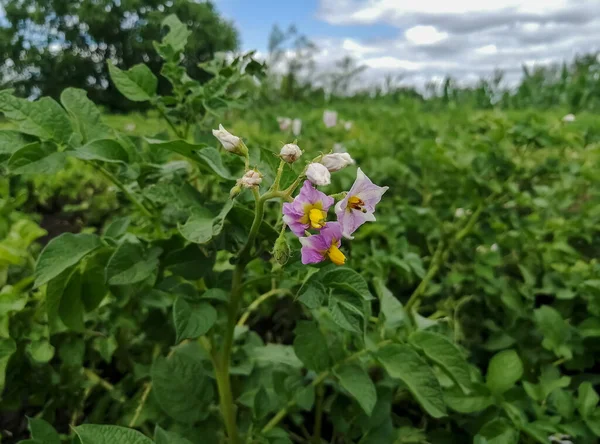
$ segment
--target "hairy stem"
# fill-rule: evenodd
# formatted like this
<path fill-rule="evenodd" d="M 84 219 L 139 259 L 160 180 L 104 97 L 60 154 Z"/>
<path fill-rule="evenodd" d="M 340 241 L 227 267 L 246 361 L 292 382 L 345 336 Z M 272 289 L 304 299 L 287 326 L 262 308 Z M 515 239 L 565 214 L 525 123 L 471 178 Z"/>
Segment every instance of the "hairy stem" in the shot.
<path fill-rule="evenodd" d="M 246 243 L 238 255 L 238 262 L 234 270 L 229 304 L 227 314 L 228 318 L 221 355 L 214 360 L 215 366 L 215 372 L 219 394 L 221 410 L 230 444 L 236 444 L 240 443 L 236 420 L 236 414 L 229 373 L 234 333 L 243 293 L 242 284 L 243 275 L 247 264 L 251 259 L 250 255 L 264 215 L 264 206 L 266 199 L 260 197 L 257 190 L 253 189 L 256 204 L 254 219 Z"/>

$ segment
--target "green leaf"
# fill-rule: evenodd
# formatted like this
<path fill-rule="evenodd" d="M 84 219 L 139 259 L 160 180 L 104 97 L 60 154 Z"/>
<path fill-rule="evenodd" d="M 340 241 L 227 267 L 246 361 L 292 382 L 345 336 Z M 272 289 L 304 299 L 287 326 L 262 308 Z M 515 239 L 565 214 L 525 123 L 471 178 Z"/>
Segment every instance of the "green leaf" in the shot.
<path fill-rule="evenodd" d="M 44 97 L 39 100 L 34 102 L 24 99 L 18 98 L 9 94 L 0 94 L 0 112 L 3 112 L 8 119 L 17 123 L 19 130 L 24 133 L 36 136 L 45 141 L 52 140 L 60 144 L 67 145 L 73 132 L 71 123 L 64 109 L 54 100 L 48 97 Z"/>
<path fill-rule="evenodd" d="M 184 238 L 191 242 L 199 244 L 204 244 L 212 240 L 212 238 L 219 235 L 222 231 L 225 219 L 233 206 L 233 201 L 228 200 L 225 204 L 220 213 L 215 217 L 206 211 L 197 211 L 190 216 L 184 225 L 179 225 L 179 230 Z"/>
<path fill-rule="evenodd" d="M 356 400 L 368 416 L 371 416 L 377 400 L 377 394 L 375 386 L 369 375 L 365 369 L 359 365 L 355 364 L 347 364 L 334 371 L 334 373 L 338 379 L 342 387 L 350 393 Z"/>
<path fill-rule="evenodd" d="M 106 425 L 85 424 L 79 426 L 74 429 L 82 444 L 154 444 L 152 440 L 136 430 L 118 426 Z"/>
<path fill-rule="evenodd" d="M 198 280 L 210 273 L 214 265 L 215 260 L 214 256 L 206 256 L 199 246 L 195 244 L 191 244 L 181 249 L 173 251 L 168 254 L 162 263 L 163 266 L 175 275 L 181 276 L 185 279 L 192 280 Z"/>
<path fill-rule="evenodd" d="M 120 143 L 113 139 L 99 139 L 97 140 L 92 140 L 85 145 L 76 149 L 75 151 L 70 151 L 69 153 L 80 159 L 87 160 L 94 160 L 112 163 L 123 163 L 125 164 L 130 160 L 127 153 Z"/>
<path fill-rule="evenodd" d="M 82 273 L 81 298 L 85 311 L 89 312 L 98 307 L 108 292 L 108 288 L 105 282 L 105 266 L 110 254 L 110 250 L 101 250 L 86 261 L 85 268 Z"/>
<path fill-rule="evenodd" d="M 182 297 L 178 297 L 175 302 L 173 308 L 173 314 L 177 337 L 177 343 L 185 339 L 195 339 L 206 334 L 214 324 L 217 318 L 217 312 L 210 304 L 202 303 L 195 305 L 188 304 Z"/>
<path fill-rule="evenodd" d="M 162 43 L 171 47 L 176 52 L 182 52 L 185 48 L 188 38 L 192 33 L 179 19 L 175 14 L 171 14 L 164 19 L 162 23 L 162 27 L 169 27 L 169 32 L 162 38 Z"/>
<path fill-rule="evenodd" d="M 358 317 L 358 314 L 350 310 L 347 306 L 343 305 L 334 297 L 330 297 L 328 305 L 328 312 L 330 317 L 337 325 L 343 329 L 353 333 L 361 333 L 361 323 Z"/>
<path fill-rule="evenodd" d="M 10 130 L 4 130 L 0 132 L 0 162 L 4 158 L 9 157 L 21 148 L 34 142 L 33 138 L 19 132 Z"/>
<path fill-rule="evenodd" d="M 45 421 L 41 419 L 32 418 L 28 418 L 28 426 L 33 440 L 40 442 L 40 444 L 61 444 L 61 441 L 59 435 L 51 425 Z"/>
<path fill-rule="evenodd" d="M 307 308 L 312 309 L 316 309 L 321 307 L 327 295 L 325 288 L 321 282 L 317 281 L 311 279 L 303 285 L 299 292 L 298 298 Z"/>
<path fill-rule="evenodd" d="M 50 280 L 46 288 L 46 309 L 48 320 L 50 333 L 57 333 L 65 328 L 64 324 L 60 321 L 59 314 L 59 309 L 61 300 L 68 282 L 76 267 L 74 266 L 65 270 L 57 276 Z"/>
<path fill-rule="evenodd" d="M 64 233 L 50 241 L 41 253 L 36 264 L 35 275 L 35 287 L 38 287 L 46 283 L 58 275 L 71 266 L 76 264 L 87 255 L 98 248 L 102 245 L 100 238 L 93 234 L 79 233 L 81 234 Z"/>
<path fill-rule="evenodd" d="M 479 387 L 467 394 L 465 394 L 459 387 L 455 386 L 444 392 L 444 401 L 451 409 L 457 412 L 466 414 L 479 412 L 484 410 L 493 404 L 494 400 L 487 389 Z"/>
<path fill-rule="evenodd" d="M 220 152 L 216 149 L 212 147 L 207 147 L 202 149 L 197 152 L 198 157 L 214 172 L 219 176 L 224 179 L 234 181 L 232 180 L 236 180 L 236 177 L 232 175 L 228 169 L 224 166 Z"/>
<path fill-rule="evenodd" d="M 404 308 L 400 302 L 385 285 L 382 279 L 376 278 L 374 281 L 375 288 L 380 301 L 380 311 L 384 318 L 384 327 L 388 330 L 394 332 L 401 326 L 406 324 L 407 318 Z"/>
<path fill-rule="evenodd" d="M 474 444 L 517 444 L 519 439 L 519 432 L 512 427 L 506 420 L 499 418 L 500 419 L 495 419 L 487 423 L 483 426 L 475 437 Z"/>
<path fill-rule="evenodd" d="M 514 386 L 516 382 L 520 380 L 523 374 L 523 363 L 515 350 L 505 350 L 494 355 L 490 361 L 487 371 L 486 380 L 487 385 L 491 391 L 497 394 L 502 394 Z"/>
<path fill-rule="evenodd" d="M 128 216 L 120 217 L 113 220 L 111 222 L 106 228 L 103 235 L 105 237 L 117 239 L 124 235 L 127 231 L 131 222 L 131 218 Z"/>
<path fill-rule="evenodd" d="M 163 251 L 159 248 L 154 248 L 147 252 L 140 243 L 124 242 L 117 249 L 110 258 L 106 267 L 105 274 L 106 282 L 110 285 L 128 285 L 138 283 L 143 281 L 150 277 L 158 268 L 159 262 L 158 258 Z"/>
<path fill-rule="evenodd" d="M 211 380 L 205 373 L 202 363 L 198 358 L 179 349 L 169 358 L 159 357 L 154 364 L 151 371 L 153 386 L 153 391 L 162 409 L 171 417 L 182 423 L 193 423 L 204 418 L 211 404 L 213 396 L 213 388 Z"/>
<path fill-rule="evenodd" d="M 151 100 L 156 94 L 158 79 L 146 65 L 142 64 L 138 64 L 126 71 L 121 70 L 111 63 L 108 63 L 108 66 L 111 79 L 118 90 L 122 94 L 129 100 L 137 102 L 142 102 Z"/>
<path fill-rule="evenodd" d="M 257 364 L 261 366 L 282 365 L 289 366 L 293 368 L 302 368 L 302 363 L 295 354 L 293 347 L 279 344 L 268 344 L 264 346 L 251 348 L 250 356 L 255 360 Z"/>
<path fill-rule="evenodd" d="M 24 146 L 15 152 L 10 158 L 8 162 L 8 168 L 11 173 L 16 175 L 21 174 L 54 174 L 63 169 L 67 158 L 67 154 L 63 152 L 56 152 L 55 147 L 51 144 L 41 144 L 37 142 Z"/>
<path fill-rule="evenodd" d="M 316 323 L 308 321 L 298 321 L 294 331 L 295 337 L 293 345 L 295 354 L 304 364 L 308 369 L 320 372 L 329 368 L 331 360 L 327 344 L 327 340 Z"/>
<path fill-rule="evenodd" d="M 328 287 L 336 288 L 352 292 L 360 296 L 366 301 L 370 301 L 374 298 L 369 289 L 366 281 L 359 273 L 349 268 L 340 267 L 326 273 L 320 280 Z"/>
<path fill-rule="evenodd" d="M 174 432 L 166 431 L 157 425 L 155 431 L 154 438 L 155 444 L 192 444 L 192 442 Z"/>
<path fill-rule="evenodd" d="M 26 351 L 33 361 L 39 364 L 45 364 L 49 362 L 53 357 L 55 352 L 55 348 L 45 339 L 31 341 L 28 345 L 27 343 Z"/>
<path fill-rule="evenodd" d="M 584 382 L 579 385 L 578 389 L 577 408 L 580 414 L 585 418 L 591 416 L 594 412 L 598 403 L 600 400 L 600 398 L 594 389 L 590 382 Z"/>
<path fill-rule="evenodd" d="M 0 394 L 3 392 L 5 384 L 6 379 L 6 369 L 11 356 L 15 353 L 17 349 L 15 341 L 11 338 L 0 338 Z"/>
<path fill-rule="evenodd" d="M 59 303 L 58 313 L 65 326 L 75 331 L 84 331 L 84 308 L 82 298 L 82 279 L 80 271 L 75 271 L 71 276 L 65 288 Z"/>
<path fill-rule="evenodd" d="M 429 414 L 435 418 L 446 416 L 446 411 L 441 389 L 438 381 L 432 370 L 427 364 L 411 347 L 404 345 L 392 344 L 385 347 L 378 351 L 377 358 L 392 378 L 399 379 L 406 385 L 408 389 L 419 403 Z"/>
<path fill-rule="evenodd" d="M 570 336 L 571 326 L 565 321 L 557 310 L 549 306 L 546 305 L 534 310 L 534 317 L 536 325 L 541 332 L 543 336 L 542 346 L 548 350 L 552 351 L 558 356 L 568 359 L 572 359 L 572 352 L 566 343 Z"/>
<path fill-rule="evenodd" d="M 85 143 L 92 140 L 109 138 L 114 134 L 114 130 L 102 122 L 101 113 L 93 102 L 88 98 L 85 90 L 74 88 L 67 88 L 61 94 L 60 99 L 62 104 L 69 114 L 74 123 L 75 127 L 82 137 L 82 141 Z"/>
<path fill-rule="evenodd" d="M 445 336 L 425 330 L 414 332 L 410 337 L 412 344 L 421 349 L 429 359 L 440 366 L 466 394 L 470 393 L 471 381 L 469 367 L 460 349 Z"/>
<path fill-rule="evenodd" d="M 183 156 L 210 169 L 220 177 L 227 180 L 236 180 L 236 177 L 232 176 L 231 172 L 223 165 L 221 154 L 214 148 L 208 147 L 204 144 L 193 144 L 181 139 L 177 140 L 167 141 L 146 138 L 145 140 L 151 145 L 151 148 L 159 148 L 174 152 Z"/>

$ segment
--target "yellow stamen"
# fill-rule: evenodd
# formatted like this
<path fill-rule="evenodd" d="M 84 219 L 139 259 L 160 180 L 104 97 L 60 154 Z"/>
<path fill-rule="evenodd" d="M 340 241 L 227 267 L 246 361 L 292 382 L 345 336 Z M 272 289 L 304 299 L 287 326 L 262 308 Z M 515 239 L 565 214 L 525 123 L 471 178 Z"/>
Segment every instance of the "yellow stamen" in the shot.
<path fill-rule="evenodd" d="M 363 200 L 362 200 L 357 196 L 351 196 L 348 200 L 348 204 L 347 208 L 350 212 L 352 209 L 360 211 L 364 213 L 368 210 L 362 208 L 365 204 Z"/>
<path fill-rule="evenodd" d="M 345 255 L 341 252 L 334 242 L 332 244 L 327 252 L 327 254 L 329 258 L 334 264 L 338 265 L 342 265 L 345 263 L 346 259 Z"/>
<path fill-rule="evenodd" d="M 309 211 L 309 218 L 311 227 L 315 229 L 319 229 L 323 228 L 326 224 L 325 220 L 326 216 L 326 212 L 323 211 L 319 209 L 314 208 Z"/>

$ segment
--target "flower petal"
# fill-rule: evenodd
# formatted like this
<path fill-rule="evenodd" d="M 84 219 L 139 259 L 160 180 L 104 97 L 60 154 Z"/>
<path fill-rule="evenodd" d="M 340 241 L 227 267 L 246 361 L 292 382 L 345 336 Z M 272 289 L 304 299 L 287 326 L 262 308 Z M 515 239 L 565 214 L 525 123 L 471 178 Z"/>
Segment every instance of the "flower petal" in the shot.
<path fill-rule="evenodd" d="M 302 257 L 301 258 L 303 264 L 309 264 L 322 262 L 325 258 L 325 254 L 330 245 L 326 241 L 320 234 L 307 237 L 301 237 L 300 241 L 302 245 L 301 252 Z"/>

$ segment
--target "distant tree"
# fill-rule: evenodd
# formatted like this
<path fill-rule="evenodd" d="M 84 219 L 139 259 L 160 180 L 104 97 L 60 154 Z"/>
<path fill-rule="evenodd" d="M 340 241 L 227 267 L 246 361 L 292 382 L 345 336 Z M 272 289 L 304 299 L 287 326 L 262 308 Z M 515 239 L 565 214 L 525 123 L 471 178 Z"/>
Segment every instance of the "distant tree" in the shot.
<path fill-rule="evenodd" d="M 198 63 L 208 60 L 217 52 L 237 49 L 238 35 L 232 24 L 221 18 L 210 1 L 200 2 L 185 0 L 0 0 L 0 4 L 5 11 L 4 24 L 0 24 L 0 56 L 4 62 L 1 68 L 3 84 L 14 88 L 20 96 L 40 95 L 57 97 L 66 86 L 85 88 L 92 100 L 114 109 L 125 109 L 134 105 L 123 98 L 109 82 L 107 61 L 112 60 L 124 69 L 139 63 L 146 63 L 156 75 L 160 72 L 162 61 L 153 48 L 153 42 L 161 39 L 161 22 L 168 14 L 176 14 L 192 31 L 186 51 L 184 64 L 191 75 L 197 79 L 210 75 L 197 67 Z M 166 83 L 158 85 L 162 94 L 170 86 Z"/>
<path fill-rule="evenodd" d="M 269 36 L 268 45 L 269 54 L 267 62 L 272 71 L 271 75 L 280 78 L 280 87 L 282 96 L 286 98 L 299 98 L 313 89 L 312 82 L 315 76 L 315 64 L 314 57 L 318 50 L 317 46 L 304 35 L 299 33 L 296 27 L 292 25 L 285 32 L 275 24 Z"/>

